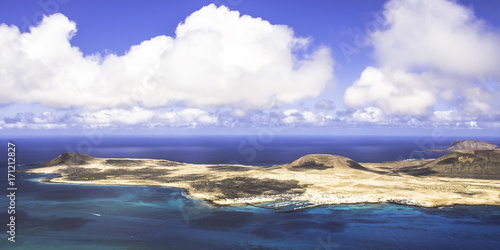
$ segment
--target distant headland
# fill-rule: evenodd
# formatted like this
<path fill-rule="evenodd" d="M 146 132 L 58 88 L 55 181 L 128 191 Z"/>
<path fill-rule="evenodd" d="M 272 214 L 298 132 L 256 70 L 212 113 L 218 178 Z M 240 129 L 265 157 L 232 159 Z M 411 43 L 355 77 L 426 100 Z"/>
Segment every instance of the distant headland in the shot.
<path fill-rule="evenodd" d="M 500 148 L 496 145 L 488 142 L 471 140 L 462 140 L 464 141 L 455 140 L 448 148 L 442 149 L 436 148 L 438 149 L 431 149 L 427 151 L 440 152 L 447 152 L 465 150 L 473 151 L 482 150 L 500 150 Z"/>
<path fill-rule="evenodd" d="M 60 177 L 43 179 L 47 183 L 97 184 L 106 185 L 149 185 L 182 188 L 192 197 L 205 200 L 216 205 L 226 205 L 249 204 L 276 209 L 296 204 L 286 211 L 322 205 L 387 202 L 419 206 L 434 207 L 459 204 L 480 205 L 500 205 L 500 150 L 495 144 L 467 140 L 455 142 L 445 150 L 448 154 L 433 160 L 422 160 L 376 163 L 358 163 L 351 159 L 337 155 L 313 154 L 304 156 L 288 164 L 269 167 L 232 165 L 191 164 L 165 160 L 121 158 L 95 158 L 89 155 L 73 153 L 64 153 L 53 159 L 39 164 L 46 167 L 29 169 L 22 171 L 28 173 L 45 173 L 58 174 Z M 270 206 L 267 202 L 273 202 Z"/>

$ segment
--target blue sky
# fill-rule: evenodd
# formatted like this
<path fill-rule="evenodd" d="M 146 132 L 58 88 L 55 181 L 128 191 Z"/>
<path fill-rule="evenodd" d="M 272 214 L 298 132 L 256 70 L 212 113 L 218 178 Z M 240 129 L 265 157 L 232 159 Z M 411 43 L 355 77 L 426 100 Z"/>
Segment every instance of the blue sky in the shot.
<path fill-rule="evenodd" d="M 130 133 L 164 133 L 171 131 L 184 131 L 196 133 L 235 133 L 266 128 L 275 128 L 293 133 L 342 133 L 350 131 L 411 134 L 415 131 L 452 130 L 475 134 L 487 134 L 500 129 L 500 67 L 500 1 L 401 0 L 383 1 L 260 1 L 238 0 L 203 1 L 106 1 L 42 0 L 38 1 L 1 1 L 0 6 L 1 39 L 0 47 L 0 83 L 2 87 L 0 114 L 1 133 L 78 133 L 84 129 L 101 129 L 123 131 Z"/>

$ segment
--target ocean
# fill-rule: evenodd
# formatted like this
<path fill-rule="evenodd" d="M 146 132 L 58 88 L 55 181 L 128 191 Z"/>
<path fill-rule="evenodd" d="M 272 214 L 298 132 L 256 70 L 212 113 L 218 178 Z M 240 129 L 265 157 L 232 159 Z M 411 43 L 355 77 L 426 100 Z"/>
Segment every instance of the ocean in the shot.
<path fill-rule="evenodd" d="M 2 194 L 0 217 L 5 226 L 0 241 L 0 249 L 498 249 L 500 242 L 500 208 L 493 206 L 457 206 L 440 209 L 388 204 L 363 204 L 316 207 L 289 213 L 274 213 L 269 209 L 246 206 L 216 208 L 186 196 L 181 189 L 157 187 L 44 184 L 37 181 L 46 175 L 16 174 L 16 243 L 8 241 L 7 226 L 9 222 L 7 190 L 7 141 L 16 144 L 16 159 L 19 169 L 28 168 L 24 164 L 38 163 L 49 160 L 66 151 L 76 151 L 98 157 L 123 157 L 164 159 L 190 163 L 235 164 L 268 166 L 287 163 L 309 153 L 320 153 L 341 155 L 359 162 L 379 162 L 412 159 L 428 159 L 438 157 L 444 153 L 432 153 L 423 151 L 433 147 L 447 147 L 453 140 L 466 138 L 322 136 L 278 136 L 261 134 L 252 136 L 110 136 L 96 137 L 74 136 L 2 137 L 0 150 Z M 469 138 L 484 140 L 500 145 L 500 138 Z"/>

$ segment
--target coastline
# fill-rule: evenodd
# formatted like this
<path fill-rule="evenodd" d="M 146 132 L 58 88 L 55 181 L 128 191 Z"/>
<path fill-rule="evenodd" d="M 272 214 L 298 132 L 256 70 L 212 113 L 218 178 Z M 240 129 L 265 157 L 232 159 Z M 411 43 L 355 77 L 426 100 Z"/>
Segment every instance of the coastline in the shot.
<path fill-rule="evenodd" d="M 275 212 L 291 212 L 297 210 L 310 208 L 318 206 L 333 205 L 359 204 L 382 203 L 390 203 L 402 205 L 408 205 L 420 207 L 432 207 L 462 205 L 490 205 L 488 204 L 462 204 L 440 205 L 433 205 L 424 201 L 417 201 L 401 197 L 388 197 L 376 198 L 365 195 L 345 195 L 341 196 L 337 195 L 311 194 L 307 195 L 289 194 L 277 195 L 273 197 L 266 196 L 228 199 L 223 202 L 218 202 L 208 199 L 204 199 L 191 195 L 189 190 L 182 188 L 166 185 L 160 185 L 144 183 L 141 184 L 120 182 L 116 183 L 109 183 L 93 181 L 82 182 L 68 181 L 63 180 L 53 181 L 58 178 L 44 178 L 39 180 L 41 183 L 54 184 L 82 185 L 99 185 L 104 186 L 108 185 L 123 186 L 151 186 L 182 189 L 182 192 L 188 197 L 200 200 L 213 207 L 237 206 L 244 205 L 249 205 L 262 208 L 272 208 L 258 205 L 263 203 L 276 202 L 300 201 L 305 202 L 312 203 L 312 205 L 302 208 Z M 318 197 L 323 197 L 323 200 L 318 200 Z"/>
<path fill-rule="evenodd" d="M 253 166 L 214 165 L 175 163 L 163 160 L 119 158 L 95 158 L 86 164 L 78 165 L 58 165 L 24 170 L 22 172 L 40 174 L 59 174 L 54 178 L 41 178 L 40 182 L 55 184 L 99 185 L 155 186 L 181 188 L 187 196 L 201 200 L 211 206 L 217 207 L 222 206 L 257 205 L 272 202 L 277 203 L 287 201 L 301 201 L 309 203 L 305 206 L 297 205 L 298 209 L 327 205 L 370 203 L 391 203 L 423 207 L 432 207 L 453 206 L 458 204 L 469 205 L 500 205 L 500 181 L 494 180 L 437 177 L 433 176 L 412 176 L 403 171 L 392 171 L 411 166 L 426 163 L 430 160 L 377 163 L 361 163 L 353 167 L 345 166 L 342 161 L 348 161 L 341 157 L 336 157 L 332 167 L 311 167 L 306 160 L 306 167 L 287 164 L 268 168 Z M 113 165 L 108 162 L 119 162 L 123 165 Z"/>
<path fill-rule="evenodd" d="M 66 180 L 52 181 L 58 178 L 42 178 L 39 182 L 50 184 L 84 185 L 113 186 L 150 186 L 181 189 L 185 196 L 190 198 L 199 200 L 209 206 L 214 207 L 241 206 L 245 205 L 274 210 L 277 213 L 284 213 L 321 206 L 347 205 L 362 204 L 379 204 L 386 203 L 419 207 L 440 209 L 444 207 L 451 207 L 464 205 L 467 206 L 500 206 L 500 203 L 462 203 L 434 204 L 424 201 L 415 200 L 404 197 L 374 197 L 367 195 L 336 195 L 314 194 L 305 195 L 295 194 L 285 194 L 272 197 L 266 195 L 253 197 L 230 199 L 226 199 L 225 202 L 218 202 L 209 199 L 193 196 L 187 189 L 166 185 L 161 185 L 146 183 L 139 184 L 131 183 L 108 183 L 93 181 L 84 182 L 64 181 Z M 277 208 L 260 205 L 266 203 L 289 202 L 296 201 L 312 203 L 312 205 L 301 208 L 302 207 L 282 211 Z M 318 201 L 318 196 L 324 198 Z M 47 181 L 42 181 L 44 179 Z"/>

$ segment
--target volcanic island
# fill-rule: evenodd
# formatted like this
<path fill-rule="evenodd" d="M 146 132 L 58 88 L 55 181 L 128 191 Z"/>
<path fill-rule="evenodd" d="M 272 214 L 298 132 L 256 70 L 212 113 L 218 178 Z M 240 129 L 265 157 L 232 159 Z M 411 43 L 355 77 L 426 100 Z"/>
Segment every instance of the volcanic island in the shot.
<path fill-rule="evenodd" d="M 457 205 L 500 205 L 500 150 L 496 145 L 484 142 L 466 140 L 454 142 L 448 149 L 435 149 L 446 153 L 443 157 L 429 160 L 413 160 L 377 163 L 358 163 L 346 157 L 323 154 L 313 154 L 304 156 L 288 164 L 273 166 L 261 166 L 193 164 L 156 159 L 114 158 L 97 158 L 84 154 L 64 153 L 54 159 L 40 164 L 45 167 L 26 169 L 21 172 L 36 174 L 58 174 L 56 178 L 41 178 L 42 182 L 48 183 L 114 185 L 160 186 L 184 189 L 188 196 L 206 201 L 213 206 L 242 205 L 251 205 L 275 209 L 276 212 L 285 212 L 322 205 L 362 203 L 381 203 L 385 202 L 426 207 L 437 207 Z"/>

